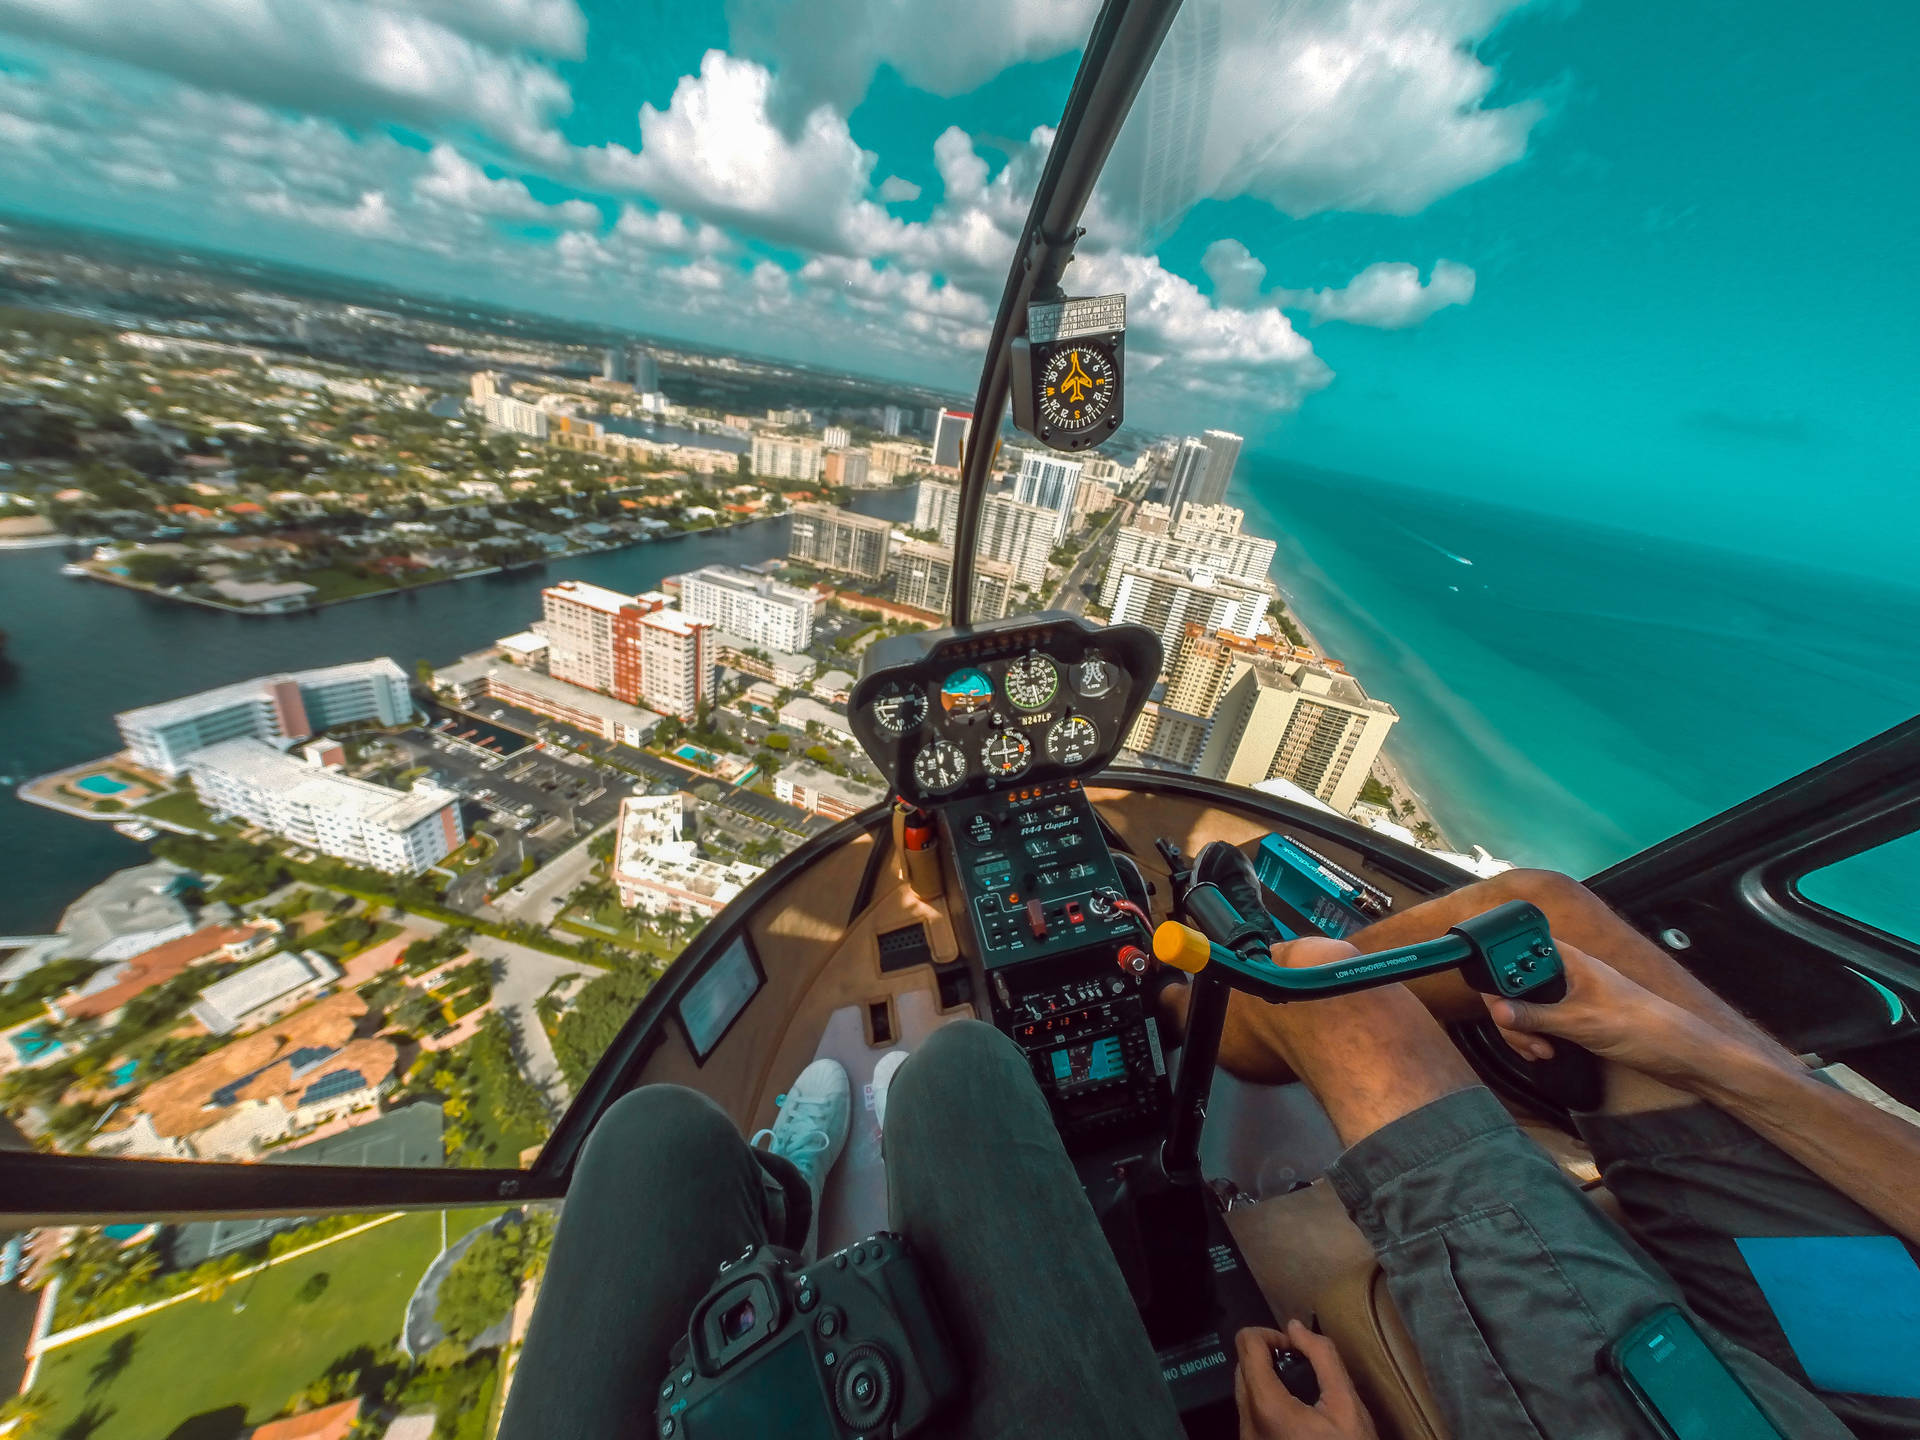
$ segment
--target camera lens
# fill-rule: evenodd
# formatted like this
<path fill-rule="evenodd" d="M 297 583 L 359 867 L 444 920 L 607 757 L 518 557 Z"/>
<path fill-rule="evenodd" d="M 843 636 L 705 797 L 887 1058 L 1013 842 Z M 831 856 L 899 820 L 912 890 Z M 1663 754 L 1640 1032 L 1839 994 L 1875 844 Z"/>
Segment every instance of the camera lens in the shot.
<path fill-rule="evenodd" d="M 739 1340 L 751 1332 L 756 1322 L 757 1315 L 752 1299 L 742 1301 L 721 1314 L 720 1321 L 720 1331 L 723 1338 L 729 1342 Z"/>

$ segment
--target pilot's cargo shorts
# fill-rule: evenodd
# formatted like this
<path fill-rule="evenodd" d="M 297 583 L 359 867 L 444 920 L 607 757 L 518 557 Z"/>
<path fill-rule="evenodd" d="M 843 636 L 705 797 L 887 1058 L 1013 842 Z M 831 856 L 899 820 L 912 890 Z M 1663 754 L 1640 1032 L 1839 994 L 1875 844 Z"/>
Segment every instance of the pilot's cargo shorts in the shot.
<path fill-rule="evenodd" d="M 1329 1171 L 1330 1182 L 1375 1249 L 1457 1440 L 1639 1436 L 1647 1433 L 1611 1379 L 1594 1365 L 1606 1346 L 1663 1301 L 1680 1304 L 1785 1435 L 1793 1437 L 1920 1437 L 1920 1401 L 1814 1392 L 1736 1245 L 1736 1237 L 1883 1235 L 1886 1227 L 1736 1120 L 1703 1104 L 1630 1116 L 1579 1116 L 1580 1129 L 1627 1221 L 1627 1232 L 1596 1208 L 1483 1088 L 1444 1097 L 1374 1133 L 1347 1151 Z"/>

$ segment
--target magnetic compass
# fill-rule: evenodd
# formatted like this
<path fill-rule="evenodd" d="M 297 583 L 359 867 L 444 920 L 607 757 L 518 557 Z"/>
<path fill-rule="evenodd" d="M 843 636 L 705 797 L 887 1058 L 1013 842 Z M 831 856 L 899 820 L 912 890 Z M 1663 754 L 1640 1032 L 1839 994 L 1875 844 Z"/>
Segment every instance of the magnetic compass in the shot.
<path fill-rule="evenodd" d="M 1012 342 L 1012 395 L 1015 425 L 1056 450 L 1081 450 L 1104 441 L 1118 429 L 1123 415 L 1125 295 L 1109 295 L 1030 304 L 1026 335 Z"/>

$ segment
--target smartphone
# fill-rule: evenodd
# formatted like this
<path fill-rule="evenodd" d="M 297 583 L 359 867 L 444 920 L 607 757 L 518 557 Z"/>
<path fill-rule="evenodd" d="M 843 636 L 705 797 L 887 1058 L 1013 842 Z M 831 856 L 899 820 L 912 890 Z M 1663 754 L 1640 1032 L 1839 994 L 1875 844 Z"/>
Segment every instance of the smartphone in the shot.
<path fill-rule="evenodd" d="M 1736 1376 L 1708 1346 L 1685 1314 L 1676 1305 L 1661 1305 L 1606 1349 L 1602 1365 L 1619 1379 L 1630 1399 L 1665 1440 L 1790 1440 L 1766 1416 Z"/>

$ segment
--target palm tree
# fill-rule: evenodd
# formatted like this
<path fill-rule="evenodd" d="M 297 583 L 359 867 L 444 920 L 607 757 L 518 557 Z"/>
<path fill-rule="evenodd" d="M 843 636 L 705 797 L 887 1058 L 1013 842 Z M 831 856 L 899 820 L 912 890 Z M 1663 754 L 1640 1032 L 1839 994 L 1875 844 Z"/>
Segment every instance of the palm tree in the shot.
<path fill-rule="evenodd" d="M 4 1403 L 0 1403 L 0 1421 L 10 1422 L 12 1427 L 10 1433 L 21 1440 L 41 1433 L 47 1426 L 53 1410 L 53 1399 L 43 1390 L 36 1389 L 9 1397 Z"/>
<path fill-rule="evenodd" d="M 236 1284 L 245 1265 L 243 1258 L 237 1251 L 223 1256 L 203 1267 L 203 1273 L 200 1286 L 202 1299 L 208 1302 L 217 1301 Z"/>

